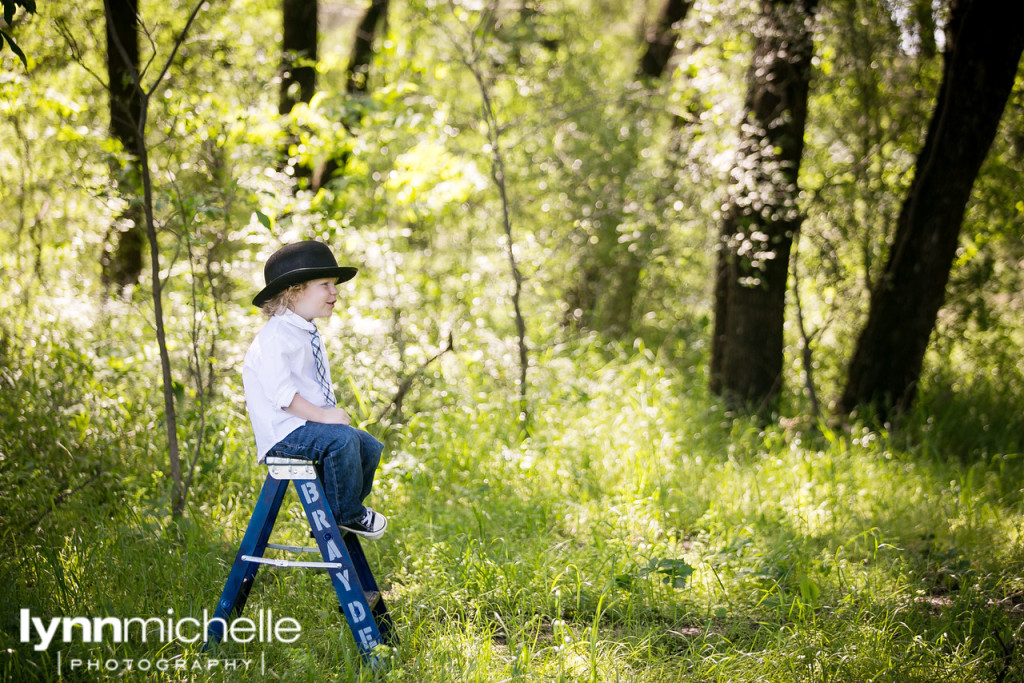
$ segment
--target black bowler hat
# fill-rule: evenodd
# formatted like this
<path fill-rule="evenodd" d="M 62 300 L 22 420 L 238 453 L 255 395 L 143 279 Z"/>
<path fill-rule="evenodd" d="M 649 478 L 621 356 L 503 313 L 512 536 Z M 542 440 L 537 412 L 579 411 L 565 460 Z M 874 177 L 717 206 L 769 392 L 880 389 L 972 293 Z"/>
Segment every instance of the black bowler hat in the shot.
<path fill-rule="evenodd" d="M 253 305 L 261 306 L 279 293 L 293 285 L 317 279 L 337 277 L 337 284 L 352 279 L 358 270 L 353 267 L 339 267 L 335 258 L 328 247 L 323 243 L 315 241 L 304 241 L 284 246 L 269 257 L 264 268 L 266 287 L 253 298 Z"/>

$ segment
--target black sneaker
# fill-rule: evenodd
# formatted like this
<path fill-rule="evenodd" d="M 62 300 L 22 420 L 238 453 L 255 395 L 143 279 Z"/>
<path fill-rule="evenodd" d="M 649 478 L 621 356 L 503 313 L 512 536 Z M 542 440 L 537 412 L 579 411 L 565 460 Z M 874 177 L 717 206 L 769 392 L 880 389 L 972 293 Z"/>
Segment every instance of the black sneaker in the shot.
<path fill-rule="evenodd" d="M 370 508 L 366 507 L 363 517 L 359 520 L 342 524 L 342 529 L 364 537 L 370 540 L 377 540 L 382 536 L 387 526 L 387 519 L 382 515 L 374 511 Z"/>

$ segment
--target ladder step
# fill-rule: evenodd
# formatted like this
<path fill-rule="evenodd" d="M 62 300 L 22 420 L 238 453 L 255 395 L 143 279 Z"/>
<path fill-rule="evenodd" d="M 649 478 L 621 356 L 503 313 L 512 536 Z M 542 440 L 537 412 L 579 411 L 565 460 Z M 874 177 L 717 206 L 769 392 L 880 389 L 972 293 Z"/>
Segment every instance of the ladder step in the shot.
<path fill-rule="evenodd" d="M 345 569 L 344 564 L 333 562 L 300 561 L 260 557 L 249 555 L 242 555 L 241 559 L 248 562 L 271 565 L 281 567 L 325 568 L 326 569 Z"/>
<path fill-rule="evenodd" d="M 306 547 L 283 545 L 267 543 L 266 548 L 298 553 L 318 553 L 321 551 L 316 547 Z"/>

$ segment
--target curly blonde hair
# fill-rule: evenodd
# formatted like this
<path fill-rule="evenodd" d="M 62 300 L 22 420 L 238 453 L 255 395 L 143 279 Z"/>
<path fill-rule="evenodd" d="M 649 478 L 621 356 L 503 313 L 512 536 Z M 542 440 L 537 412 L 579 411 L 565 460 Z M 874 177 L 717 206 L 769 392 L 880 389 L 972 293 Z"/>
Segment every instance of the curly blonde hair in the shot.
<path fill-rule="evenodd" d="M 292 305 L 308 284 L 308 282 L 303 282 L 291 286 L 277 294 L 266 302 L 260 307 L 265 316 L 269 318 L 282 313 Z"/>

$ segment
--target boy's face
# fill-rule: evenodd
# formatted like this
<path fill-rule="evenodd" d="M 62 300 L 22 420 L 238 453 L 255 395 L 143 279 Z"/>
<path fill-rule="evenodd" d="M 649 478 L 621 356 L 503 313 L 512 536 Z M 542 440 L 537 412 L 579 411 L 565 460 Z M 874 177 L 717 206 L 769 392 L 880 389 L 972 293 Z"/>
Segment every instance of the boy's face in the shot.
<path fill-rule="evenodd" d="M 307 321 L 311 321 L 315 318 L 329 317 L 332 313 L 334 304 L 337 299 L 337 290 L 335 284 L 335 278 L 323 278 L 307 282 L 304 289 L 293 302 L 291 306 L 292 311 Z"/>

